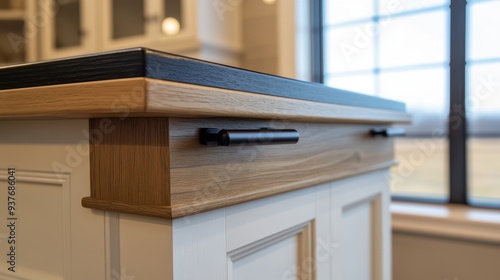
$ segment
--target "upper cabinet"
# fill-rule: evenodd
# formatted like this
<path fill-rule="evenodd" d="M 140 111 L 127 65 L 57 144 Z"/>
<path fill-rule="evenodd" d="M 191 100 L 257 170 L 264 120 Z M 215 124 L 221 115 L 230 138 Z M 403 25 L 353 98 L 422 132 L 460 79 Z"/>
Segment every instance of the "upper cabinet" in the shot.
<path fill-rule="evenodd" d="M 196 0 L 58 0 L 41 0 L 39 6 L 39 13 L 51 15 L 47 19 L 47 24 L 39 25 L 42 34 L 40 59 L 48 59 L 130 47 L 148 47 L 168 51 L 179 51 L 185 49 L 192 49 L 198 46 L 196 22 Z"/>
<path fill-rule="evenodd" d="M 98 50 L 97 41 L 97 32 L 98 20 L 95 2 L 94 0 L 41 0 L 39 9 L 38 16 L 48 16 L 45 20 L 46 24 L 41 25 L 41 58 L 44 59 L 69 56 L 85 53 L 94 52 Z"/>
<path fill-rule="evenodd" d="M 176 45 L 181 48 L 187 43 L 195 43 L 196 28 L 195 23 L 196 12 L 195 3 L 190 0 L 101 0 L 103 15 L 103 38 L 104 48 L 109 49 L 136 46 L 158 47 L 160 45 L 168 44 L 171 49 L 175 49 Z"/>
<path fill-rule="evenodd" d="M 0 66 L 34 61 L 51 59 L 133 47 L 145 47 L 235 66 L 240 66 L 242 49 L 241 26 L 241 6 L 238 1 L 230 1 L 230 6 L 217 6 L 210 0 L 0 0 Z"/>
<path fill-rule="evenodd" d="M 35 0 L 1 0 L 0 5 L 0 66 L 15 64 L 28 61 L 32 61 L 36 59 L 36 33 L 35 26 L 29 23 L 28 19 L 32 18 L 36 8 L 36 4 Z"/>

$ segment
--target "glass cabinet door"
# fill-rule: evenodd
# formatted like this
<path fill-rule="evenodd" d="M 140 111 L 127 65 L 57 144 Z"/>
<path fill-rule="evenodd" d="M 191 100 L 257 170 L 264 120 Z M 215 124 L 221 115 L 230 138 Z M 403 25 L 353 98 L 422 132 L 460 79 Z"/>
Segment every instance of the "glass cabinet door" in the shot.
<path fill-rule="evenodd" d="M 59 5 L 58 10 L 55 14 L 55 21 L 53 43 L 56 49 L 62 49 L 81 46 L 82 40 L 82 36 L 84 36 L 82 29 L 81 22 L 82 7 L 81 6 L 80 0 L 73 0 L 69 1 L 60 2 L 63 3 Z"/>
<path fill-rule="evenodd" d="M 24 20 L 16 20 L 14 19 L 10 20 L 1 18 L 2 11 L 0 9 L 0 38 L 5 38 L 0 41 L 0 67 L 7 65 L 21 63 L 26 61 L 26 46 L 24 40 Z"/>
<path fill-rule="evenodd" d="M 145 0 L 112 0 L 111 4 L 112 32 L 111 36 L 113 40 L 141 36 L 146 35 L 146 24 L 151 19 L 146 16 L 145 9 Z"/>
<path fill-rule="evenodd" d="M 46 15 L 47 24 L 41 26 L 42 30 L 42 59 L 48 59 L 94 52 L 96 50 L 95 41 L 95 26 L 96 18 L 94 0 L 66 0 L 62 1 L 54 0 L 41 0 L 39 14 Z"/>
<path fill-rule="evenodd" d="M 163 50 L 171 50 L 174 45 L 178 48 L 192 49 L 192 45 L 196 44 L 195 32 L 196 28 L 195 24 L 196 10 L 196 0 L 102 0 L 102 10 L 104 23 L 102 28 L 103 40 L 102 39 L 104 49 L 113 49 L 133 47 L 146 47 Z"/>
<path fill-rule="evenodd" d="M 183 13 L 182 0 L 161 0 L 162 12 L 160 23 L 160 32 L 165 36 L 174 36 L 180 33 L 184 26 L 183 19 Z"/>
<path fill-rule="evenodd" d="M 101 0 L 103 26 L 102 27 L 102 41 L 104 49 L 113 49 L 142 46 L 146 45 L 151 38 L 150 23 L 156 20 L 155 13 L 158 9 L 152 5 L 152 0 Z"/>
<path fill-rule="evenodd" d="M 33 5 L 33 1 L 17 0 L 1 0 L 0 5 L 0 67 L 8 65 L 21 63 L 34 60 L 33 54 L 31 53 L 30 46 L 34 43 L 25 39 L 27 38 L 25 30 L 26 20 L 29 8 L 31 9 Z"/>

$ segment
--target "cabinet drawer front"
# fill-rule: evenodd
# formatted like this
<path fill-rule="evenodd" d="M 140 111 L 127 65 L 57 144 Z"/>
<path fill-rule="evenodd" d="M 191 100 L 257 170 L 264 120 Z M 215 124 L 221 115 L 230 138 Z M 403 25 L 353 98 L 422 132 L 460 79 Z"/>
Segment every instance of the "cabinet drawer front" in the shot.
<path fill-rule="evenodd" d="M 292 122 L 284 120 L 213 119 L 195 119 L 173 118 L 169 122 L 170 184 L 170 195 L 173 214 L 193 213 L 235 204 L 310 186 L 361 173 L 387 167 L 393 164 L 392 139 L 370 136 L 371 125 L 314 123 Z M 199 136 L 201 128 L 214 128 L 230 130 L 257 130 L 262 128 L 283 129 L 294 129 L 299 132 L 300 138 L 297 144 L 269 145 L 252 145 L 208 146 L 200 144 Z"/>
<path fill-rule="evenodd" d="M 296 122 L 283 120 L 265 120 L 226 118 L 129 118 L 124 120 L 116 119 L 94 119 L 90 121 L 90 130 L 94 136 L 90 137 L 91 197 L 83 198 L 83 205 L 90 208 L 169 218 L 177 218 L 311 186 L 362 173 L 389 167 L 393 164 L 393 140 L 383 137 L 373 137 L 370 132 L 374 125 Z M 219 129 L 239 137 L 228 146 L 204 145 L 200 143 L 200 133 L 207 128 Z M 268 135 L 278 132 L 282 138 L 273 145 L 263 145 L 259 138 L 254 135 L 255 131 Z M 233 143 L 242 141 L 240 136 L 248 133 L 254 141 L 253 145 Z M 296 143 L 297 131 L 300 136 Z"/>

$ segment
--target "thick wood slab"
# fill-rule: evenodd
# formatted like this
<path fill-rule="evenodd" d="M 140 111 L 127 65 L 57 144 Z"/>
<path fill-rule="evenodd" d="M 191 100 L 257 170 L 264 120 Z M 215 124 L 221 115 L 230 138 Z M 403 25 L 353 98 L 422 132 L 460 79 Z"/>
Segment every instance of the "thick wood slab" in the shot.
<path fill-rule="evenodd" d="M 356 125 L 300 122 L 276 119 L 260 120 L 221 118 L 194 119 L 190 118 L 134 118 L 130 119 L 95 119 L 90 122 L 91 131 L 109 120 L 112 131 L 95 140 L 91 139 L 92 196 L 83 200 L 84 207 L 168 218 L 177 218 L 315 185 L 366 172 L 389 167 L 393 164 L 392 140 L 385 138 L 372 138 L 369 134 L 372 125 Z M 298 144 L 290 145 L 214 147 L 199 144 L 198 135 L 199 129 L 207 127 L 230 129 L 256 129 L 264 127 L 297 129 L 301 136 Z"/>
<path fill-rule="evenodd" d="M 204 87 L 151 79 L 146 79 L 147 99 L 146 110 L 148 114 L 189 117 L 231 117 L 269 119 L 284 119 L 302 121 L 356 123 L 407 123 L 411 121 L 410 115 L 405 112 L 399 111 L 375 109 L 317 102 L 270 96 L 266 96 L 245 92 Z"/>
<path fill-rule="evenodd" d="M 135 48 L 48 61 L 39 62 L 0 68 L 0 90 L 89 82 L 130 78 L 148 78 L 237 91 L 249 92 L 265 96 L 273 96 L 325 103 L 389 110 L 404 111 L 406 106 L 402 103 L 332 88 L 319 84 L 300 81 L 250 71 L 208 62 L 143 48 Z"/>
<path fill-rule="evenodd" d="M 299 121 L 344 122 L 367 123 L 406 123 L 410 122 L 410 117 L 406 112 L 391 110 L 385 110 L 300 100 L 259 94 L 172 82 L 146 78 L 131 78 L 123 79 L 17 89 L 0 91 L 0 119 L 35 118 L 76 118 L 131 117 L 167 117 L 171 116 L 194 117 L 209 117 L 272 118 L 291 119 Z"/>

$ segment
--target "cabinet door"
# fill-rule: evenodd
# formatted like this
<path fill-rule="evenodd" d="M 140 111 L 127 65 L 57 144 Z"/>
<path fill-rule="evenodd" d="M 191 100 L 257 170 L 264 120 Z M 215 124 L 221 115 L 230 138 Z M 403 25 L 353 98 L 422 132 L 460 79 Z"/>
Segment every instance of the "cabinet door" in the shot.
<path fill-rule="evenodd" d="M 36 26 L 34 26 L 33 22 L 36 5 L 35 0 L 11 0 L 9 1 L 5 0 L 0 2 L 0 38 L 3 38 L 0 41 L 0 66 L 22 63 L 36 60 Z"/>
<path fill-rule="evenodd" d="M 9 254 L 15 256 L 12 263 L 0 262 L 0 279 L 60 280 L 65 279 L 79 280 L 96 279 L 104 279 L 105 271 L 105 251 L 104 246 L 105 236 L 103 212 L 86 209 L 81 206 L 81 198 L 90 195 L 89 147 L 88 142 L 88 120 L 12 121 L 0 121 L 0 198 L 0 219 L 3 225 L 0 229 L 0 254 L 5 258 Z M 7 185 L 9 179 L 8 168 L 15 168 L 15 193 L 8 193 Z M 12 222 L 12 229 L 4 226 Z M 9 271 L 10 266 L 15 269 L 15 273 Z M 7 205 L 7 201 L 15 202 L 11 205 Z M 10 213 L 8 206 L 12 206 Z"/>
<path fill-rule="evenodd" d="M 103 15 L 103 41 L 105 49 L 112 49 L 135 46 L 136 47 L 147 45 L 153 39 L 153 35 L 152 23 L 158 21 L 157 12 L 157 8 L 154 0 L 101 0 Z"/>
<path fill-rule="evenodd" d="M 334 246 L 327 245 L 329 238 L 328 202 L 329 184 L 322 185 L 284 194 L 179 219 L 173 221 L 173 263 L 174 279 L 239 280 L 251 280 L 298 279 L 303 280 L 320 279 L 329 280 L 328 256 Z M 194 271 L 191 267 L 198 267 Z"/>
<path fill-rule="evenodd" d="M 44 24 L 40 24 L 42 32 L 41 42 L 42 50 L 42 58 L 47 59 L 78 55 L 86 53 L 91 53 L 97 51 L 96 33 L 96 29 L 99 23 L 94 0 L 68 0 L 64 1 L 46 0 L 40 1 L 39 21 L 43 20 Z"/>
<path fill-rule="evenodd" d="M 102 0 L 103 19 L 102 40 L 105 49 L 111 49 L 131 47 L 148 47 L 161 50 L 170 51 L 193 49 L 196 45 L 196 1 L 192 0 Z"/>
<path fill-rule="evenodd" d="M 334 182 L 331 185 L 331 225 L 332 241 L 340 246 L 331 259 L 332 279 L 339 280 L 391 280 L 391 268 L 390 237 L 391 239 L 389 204 L 390 199 L 389 192 L 389 180 L 388 171 L 378 171 Z"/>
<path fill-rule="evenodd" d="M 155 41 L 150 43 L 149 47 L 167 51 L 179 51 L 192 50 L 198 46 L 198 42 L 196 34 L 197 30 L 197 6 L 196 1 L 190 0 L 153 0 L 156 2 L 155 6 L 157 7 L 155 16 L 158 20 L 151 22 L 152 26 L 153 34 Z"/>

